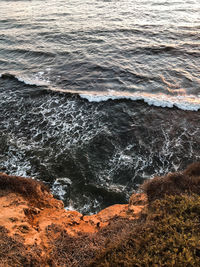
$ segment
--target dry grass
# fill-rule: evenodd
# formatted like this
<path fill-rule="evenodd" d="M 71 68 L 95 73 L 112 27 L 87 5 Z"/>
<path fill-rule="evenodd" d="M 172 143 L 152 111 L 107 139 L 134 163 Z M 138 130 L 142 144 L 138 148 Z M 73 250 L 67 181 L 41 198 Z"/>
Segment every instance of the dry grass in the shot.
<path fill-rule="evenodd" d="M 0 185 L 1 195 L 4 195 L 10 193 L 15 193 L 19 194 L 30 202 L 34 202 L 35 206 L 40 206 L 44 204 L 43 195 L 44 192 L 49 192 L 49 191 L 48 187 L 43 184 L 43 183 L 30 178 L 26 178 L 15 176 L 9 176 L 3 173 L 0 173 Z"/>
<path fill-rule="evenodd" d="M 109 225 L 101 230 L 97 233 L 93 234 L 80 234 L 76 237 L 69 236 L 65 231 L 61 230 L 58 226 L 52 225 L 47 230 L 47 235 L 51 241 L 51 247 L 53 248 L 50 255 L 50 258 L 53 259 L 55 266 L 72 267 L 85 267 L 89 265 L 92 259 L 94 259 L 98 252 L 100 251 L 111 243 L 114 244 L 119 242 L 122 238 L 126 239 L 126 237 L 130 231 L 134 228 L 135 222 L 130 220 L 116 217 Z M 59 236 L 54 240 L 51 239 L 52 232 L 56 233 L 60 232 Z"/>
<path fill-rule="evenodd" d="M 8 232 L 4 227 L 0 226 L 0 266 L 3 267 L 7 266 L 12 267 L 17 267 L 22 266 L 26 267 L 31 266 L 40 267 L 41 265 L 41 260 L 40 256 L 41 252 L 36 246 L 28 247 L 23 244 L 23 240 L 18 237 L 14 238 L 12 238 L 8 236 Z"/>
<path fill-rule="evenodd" d="M 170 173 L 168 175 L 161 177 L 156 177 L 151 180 L 147 180 L 141 187 L 143 191 L 147 194 L 148 200 L 150 203 L 155 200 L 157 199 L 161 199 L 165 197 L 165 195 L 179 195 L 185 193 L 190 194 L 194 193 L 200 195 L 200 163 L 196 163 L 189 165 L 186 170 L 182 172 Z"/>

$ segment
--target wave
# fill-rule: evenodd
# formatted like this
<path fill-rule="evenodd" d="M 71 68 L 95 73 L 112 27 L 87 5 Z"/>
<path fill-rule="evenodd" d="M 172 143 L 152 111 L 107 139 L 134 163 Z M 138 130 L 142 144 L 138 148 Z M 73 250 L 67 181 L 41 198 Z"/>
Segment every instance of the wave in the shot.
<path fill-rule="evenodd" d="M 186 95 L 188 94 L 180 95 L 169 95 L 162 93 L 155 93 L 157 94 L 143 92 L 139 92 L 117 91 L 113 90 L 105 91 L 92 91 L 70 90 L 62 89 L 52 85 L 46 80 L 42 80 L 37 76 L 33 79 L 26 77 L 20 77 L 14 74 L 8 73 L 0 74 L 0 78 L 5 79 L 11 79 L 16 80 L 27 85 L 36 86 L 45 86 L 48 91 L 62 93 L 73 95 L 77 95 L 81 98 L 86 99 L 90 102 L 101 102 L 111 100 L 126 100 L 139 101 L 143 101 L 149 105 L 166 108 L 171 108 L 175 107 L 184 110 L 192 111 L 196 111 L 200 110 L 200 95 Z"/>
<path fill-rule="evenodd" d="M 166 108 L 171 108 L 176 107 L 183 110 L 193 111 L 197 111 L 200 110 L 200 98 L 199 96 L 189 95 L 185 95 L 171 96 L 166 94 L 160 93 L 154 94 L 150 93 L 138 92 L 131 92 L 117 91 L 111 90 L 106 92 L 102 92 L 90 91 L 89 92 L 81 91 L 63 90 L 52 88 L 53 91 L 58 91 L 58 92 L 74 94 L 79 95 L 81 98 L 86 99 L 90 102 L 101 102 L 111 100 L 122 100 L 143 101 L 149 105 Z"/>
<path fill-rule="evenodd" d="M 55 55 L 55 54 L 49 51 L 33 50 L 31 50 L 27 48 L 18 48 L 14 47 L 16 48 L 4 48 L 4 51 L 8 53 L 18 53 L 23 55 L 25 54 L 29 54 L 36 57 L 46 56 L 47 57 L 54 57 Z M 28 24 L 26 25 L 30 27 L 30 25 Z M 37 28 L 36 26 L 35 28 Z"/>
<path fill-rule="evenodd" d="M 200 52 L 197 50 L 189 50 L 180 46 L 170 45 L 166 45 L 162 44 L 158 46 L 154 45 L 155 46 L 149 46 L 149 45 L 131 48 L 126 50 L 127 53 L 135 54 L 150 55 L 164 54 L 179 55 L 184 55 L 182 54 L 189 55 L 195 57 L 199 56 L 200 54 Z"/>
<path fill-rule="evenodd" d="M 0 73 L 0 78 L 3 79 L 8 79 L 15 80 L 22 83 L 26 85 L 37 86 L 48 86 L 49 82 L 46 80 L 40 79 L 39 76 L 36 75 L 34 78 L 27 77 L 27 76 L 25 77 L 19 76 L 15 74 L 11 73 L 2 73 L 1 75 Z"/>
<path fill-rule="evenodd" d="M 185 110 L 198 111 L 200 108 L 200 98 L 195 97 L 191 95 L 187 96 L 170 96 L 163 94 L 160 93 L 155 95 L 146 93 L 135 93 L 131 94 L 127 93 L 122 95 L 118 94 L 112 95 L 93 95 L 80 94 L 81 97 L 86 99 L 91 102 L 95 101 L 96 102 L 105 101 L 109 100 L 126 99 L 134 101 L 138 101 L 141 100 L 150 105 L 157 106 L 157 107 L 170 108 L 176 107 L 180 109 Z"/>

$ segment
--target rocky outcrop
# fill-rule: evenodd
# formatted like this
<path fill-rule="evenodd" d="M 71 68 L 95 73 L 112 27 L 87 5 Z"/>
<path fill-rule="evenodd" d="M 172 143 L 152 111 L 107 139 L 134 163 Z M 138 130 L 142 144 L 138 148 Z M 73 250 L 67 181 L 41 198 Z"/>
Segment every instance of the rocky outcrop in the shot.
<path fill-rule="evenodd" d="M 22 249 L 33 253 L 33 255 L 29 253 L 26 260 L 26 255 L 24 256 L 28 266 L 32 264 L 31 261 L 34 261 L 34 266 L 61 266 L 58 259 L 56 264 L 52 258 L 52 252 L 58 244 L 56 243 L 64 233 L 71 241 L 80 239 L 79 244 L 86 242 L 79 237 L 84 235 L 89 245 L 88 237 L 95 236 L 104 230 L 109 228 L 113 221 L 118 221 L 120 220 L 133 222 L 137 218 L 148 201 L 144 194 L 136 194 L 131 197 L 129 204 L 119 205 L 114 205 L 105 209 L 94 215 L 85 216 L 76 211 L 65 211 L 62 201 L 55 199 L 46 187 L 41 183 L 34 180 L 13 176 L 9 176 L 0 172 L 0 222 L 1 230 L 9 239 L 11 243 L 18 242 L 22 245 Z M 2 266 L 2 260 L 5 260 L 5 265 L 14 266 L 18 266 L 17 261 L 20 267 L 24 265 L 17 257 L 16 263 L 10 254 L 7 263 L 5 257 L 2 259 L 0 250 L 0 266 Z M 35 249 L 40 252 L 39 258 L 34 251 Z M 62 259 L 65 267 L 71 264 L 65 265 L 66 260 Z M 73 266 L 79 266 L 78 263 L 74 265 Z M 85 262 L 82 259 L 82 264 Z M 100 245 L 97 245 L 95 249 Z"/>

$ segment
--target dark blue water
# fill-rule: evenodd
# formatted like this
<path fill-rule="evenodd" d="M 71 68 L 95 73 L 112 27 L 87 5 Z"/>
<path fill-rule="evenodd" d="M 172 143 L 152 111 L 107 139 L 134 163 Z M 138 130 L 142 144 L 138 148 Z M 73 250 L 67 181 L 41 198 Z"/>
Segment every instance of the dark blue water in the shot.
<path fill-rule="evenodd" d="M 200 8 L 199 1 L 153 1 L 133 0 L 123 1 L 80 1 L 49 0 L 17 1 L 0 1 L 0 168 L 7 173 L 32 177 L 42 180 L 52 188 L 52 192 L 64 200 L 66 207 L 77 209 L 84 213 L 93 212 L 112 204 L 126 202 L 129 196 L 145 179 L 171 171 L 183 169 L 187 164 L 200 159 L 200 139 L 199 135 L 200 119 Z"/>

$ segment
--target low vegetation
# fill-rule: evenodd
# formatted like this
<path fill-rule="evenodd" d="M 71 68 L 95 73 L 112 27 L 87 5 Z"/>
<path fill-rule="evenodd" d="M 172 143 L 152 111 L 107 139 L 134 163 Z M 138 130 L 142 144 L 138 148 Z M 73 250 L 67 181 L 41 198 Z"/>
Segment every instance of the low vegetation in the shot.
<path fill-rule="evenodd" d="M 43 184 L 43 183 L 30 178 L 25 178 L 17 176 L 9 176 L 3 173 L 0 173 L 0 196 L 5 195 L 9 193 L 15 193 L 20 195 L 25 198 L 30 202 L 33 202 L 34 205 L 39 207 L 43 205 L 44 204 L 43 199 L 42 197 L 44 192 L 50 192 L 49 188 Z"/>
<path fill-rule="evenodd" d="M 190 165 L 189 165 L 187 169 L 183 172 L 181 172 L 169 173 L 168 175 L 160 177 L 156 177 L 151 180 L 147 180 L 141 187 L 142 189 L 147 195 L 149 203 L 150 203 L 157 199 L 161 199 L 165 197 L 165 195 L 171 195 L 190 194 L 194 193 L 200 195 L 200 163 L 195 163 Z"/>
<path fill-rule="evenodd" d="M 50 243 L 51 250 L 47 253 L 46 258 L 38 259 L 39 251 L 37 247 L 30 248 L 26 247 L 23 243 L 7 237 L 5 230 L 0 228 L 0 236 L 1 240 L 0 249 L 0 266 L 44 266 L 105 267 L 147 267 L 151 266 L 166 267 L 170 266 L 179 267 L 187 267 L 200 266 L 200 163 L 196 163 L 191 165 L 183 172 L 172 173 L 162 177 L 155 177 L 154 179 L 146 181 L 142 186 L 142 190 L 148 196 L 148 206 L 144 208 L 139 219 L 135 220 L 130 220 L 127 218 L 115 218 L 110 221 L 109 225 L 101 229 L 96 234 L 81 234 L 75 237 L 69 236 L 66 231 L 60 228 L 56 225 L 49 225 L 46 231 L 46 236 Z M 6 188 L 27 197 L 31 194 L 35 197 L 37 196 L 37 181 L 21 178 L 4 178 L 0 174 L 0 189 Z M 41 190 L 47 190 L 45 186 L 41 185 Z M 8 253 L 4 253 L 8 247 Z"/>
<path fill-rule="evenodd" d="M 35 246 L 30 246 L 28 247 L 23 244 L 23 239 L 17 236 L 13 238 L 8 235 L 8 232 L 4 227 L 0 226 L 0 265 L 1 267 L 14 266 L 16 267 L 21 266 L 28 267 L 32 266 L 37 267 L 42 266 L 41 263 L 41 251 Z"/>
<path fill-rule="evenodd" d="M 89 266 L 115 267 L 116 266 L 136 266 L 140 267 L 145 266 L 181 266 L 200 266 L 200 226 L 199 222 L 200 208 L 200 197 L 197 195 L 181 195 L 177 196 L 167 196 L 163 199 L 154 201 L 146 212 L 146 217 L 145 222 L 138 222 L 137 226 L 135 226 L 126 238 L 122 238 L 115 244 L 111 243 L 107 248 L 102 250 L 95 259 Z"/>
<path fill-rule="evenodd" d="M 99 251 L 95 260 L 91 262 L 89 266 L 115 267 L 116 266 L 136 266 L 140 267 L 151 266 L 178 266 L 182 267 L 187 266 L 200 266 L 200 163 L 191 164 L 183 173 L 172 173 L 162 177 L 157 177 L 151 180 L 146 181 L 142 186 L 143 191 L 147 194 L 149 203 L 148 207 L 143 213 L 140 219 L 135 226 L 125 238 L 122 237 L 117 243 L 110 242 L 106 249 Z"/>
<path fill-rule="evenodd" d="M 117 218 L 112 220 L 108 226 L 102 229 L 98 232 L 94 234 L 80 234 L 76 237 L 69 236 L 66 231 L 60 230 L 55 225 L 51 225 L 47 230 L 47 236 L 51 235 L 51 232 L 55 236 L 56 231 L 60 233 L 57 238 L 51 242 L 51 247 L 53 248 L 50 254 L 50 259 L 53 259 L 54 266 L 72 267 L 86 267 L 91 263 L 91 259 L 94 259 L 98 252 L 100 252 L 103 248 L 109 244 L 111 239 L 113 244 L 118 243 L 122 238 L 126 239 L 127 234 L 131 232 L 135 225 L 135 222 L 125 218 Z M 53 240 L 50 237 L 49 240 Z"/>

